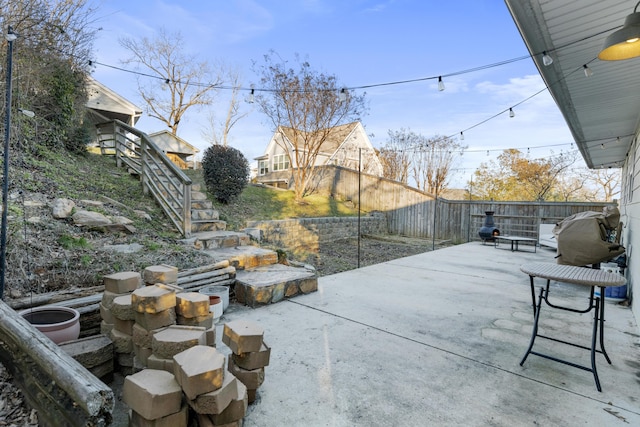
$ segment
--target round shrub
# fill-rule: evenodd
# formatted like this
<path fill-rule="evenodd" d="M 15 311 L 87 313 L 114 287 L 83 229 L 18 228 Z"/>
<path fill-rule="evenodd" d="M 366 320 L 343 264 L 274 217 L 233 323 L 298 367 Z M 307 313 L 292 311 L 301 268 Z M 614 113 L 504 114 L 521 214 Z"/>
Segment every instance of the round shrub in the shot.
<path fill-rule="evenodd" d="M 202 164 L 204 179 L 208 192 L 212 194 L 219 202 L 227 204 L 235 197 L 241 194 L 243 190 L 247 185 L 249 177 L 249 165 L 243 154 L 238 150 L 231 147 L 219 145 L 213 145 L 205 150 L 203 157 Z"/>

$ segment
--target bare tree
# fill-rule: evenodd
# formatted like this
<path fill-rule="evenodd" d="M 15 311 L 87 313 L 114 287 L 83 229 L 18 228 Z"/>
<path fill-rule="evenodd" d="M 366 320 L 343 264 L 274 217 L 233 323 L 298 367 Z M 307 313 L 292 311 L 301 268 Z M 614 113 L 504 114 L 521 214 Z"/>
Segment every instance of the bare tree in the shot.
<path fill-rule="evenodd" d="M 286 129 L 287 138 L 277 138 L 279 144 L 287 155 L 293 171 L 294 190 L 296 199 L 299 203 L 307 193 L 315 172 L 315 161 L 324 142 L 328 140 L 334 127 L 358 119 L 365 109 L 364 95 L 358 95 L 339 87 L 336 76 L 326 74 L 313 70 L 308 62 L 297 55 L 294 68 L 272 51 L 264 56 L 264 63 L 260 65 L 254 62 L 254 69 L 261 77 L 261 87 L 255 99 L 259 108 L 271 121 L 275 129 L 284 134 Z"/>
<path fill-rule="evenodd" d="M 212 103 L 214 93 L 222 82 L 221 73 L 214 75 L 207 61 L 198 61 L 195 56 L 184 54 L 184 48 L 185 44 L 180 33 L 169 34 L 161 28 L 154 39 L 143 38 L 140 42 L 126 37 L 120 40 L 120 44 L 132 53 L 132 57 L 124 61 L 125 64 L 136 64 L 140 71 L 156 78 L 138 77 L 138 91 L 144 102 L 148 114 L 166 124 L 174 135 L 177 134 L 178 127 L 186 111 L 190 108 L 208 105 Z"/>
<path fill-rule="evenodd" d="M 240 111 L 240 81 L 239 72 L 235 69 L 230 69 L 227 73 L 228 79 L 231 83 L 232 87 L 230 95 L 229 102 L 224 121 L 219 121 L 214 113 L 210 113 L 208 119 L 208 126 L 201 132 L 204 139 L 213 145 L 219 145 L 228 146 L 229 142 L 229 135 L 232 128 L 236 125 L 238 121 L 247 116 L 249 113 Z"/>
<path fill-rule="evenodd" d="M 603 200 L 607 202 L 613 201 L 614 197 L 620 193 L 621 173 L 620 169 L 597 169 L 593 170 L 589 170 L 586 176 L 586 181 L 592 183 L 596 189 L 597 200 Z"/>
<path fill-rule="evenodd" d="M 397 131 L 388 130 L 388 138 L 385 144 L 380 150 L 379 157 L 383 165 L 383 177 L 407 184 L 408 184 L 409 174 L 409 169 L 411 161 L 411 150 L 419 144 L 416 134 L 404 129 Z"/>
<path fill-rule="evenodd" d="M 466 147 L 455 140 L 444 136 L 435 136 L 428 139 L 423 137 L 417 152 L 412 158 L 413 172 L 413 177 L 417 184 L 419 189 L 434 194 L 438 195 L 448 188 L 454 167 L 461 154 Z"/>

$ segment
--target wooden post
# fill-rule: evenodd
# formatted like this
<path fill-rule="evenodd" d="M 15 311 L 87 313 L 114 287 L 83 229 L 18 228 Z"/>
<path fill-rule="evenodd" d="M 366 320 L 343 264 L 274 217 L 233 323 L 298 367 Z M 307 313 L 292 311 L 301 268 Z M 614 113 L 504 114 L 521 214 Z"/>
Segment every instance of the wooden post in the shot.
<path fill-rule="evenodd" d="M 38 410 L 39 424 L 45 426 L 106 426 L 111 424 L 114 402 L 113 391 L 7 305 L 0 300 L 0 360 L 12 375 L 16 383 L 22 391 L 28 404 Z"/>

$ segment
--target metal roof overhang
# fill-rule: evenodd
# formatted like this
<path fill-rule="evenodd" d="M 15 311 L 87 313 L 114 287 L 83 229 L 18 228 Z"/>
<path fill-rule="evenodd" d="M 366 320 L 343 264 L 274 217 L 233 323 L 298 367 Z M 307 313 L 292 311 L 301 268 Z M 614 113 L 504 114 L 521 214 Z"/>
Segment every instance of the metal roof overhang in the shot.
<path fill-rule="evenodd" d="M 618 61 L 602 61 L 596 58 L 607 36 L 622 26 L 627 15 L 632 13 L 637 0 L 504 0 L 539 71 L 563 115 L 588 168 L 621 167 L 627 155 L 640 124 L 640 58 Z M 542 55 L 545 50 L 555 59 L 549 67 L 543 64 Z M 593 73 L 590 77 L 585 76 L 584 65 L 588 65 Z"/>

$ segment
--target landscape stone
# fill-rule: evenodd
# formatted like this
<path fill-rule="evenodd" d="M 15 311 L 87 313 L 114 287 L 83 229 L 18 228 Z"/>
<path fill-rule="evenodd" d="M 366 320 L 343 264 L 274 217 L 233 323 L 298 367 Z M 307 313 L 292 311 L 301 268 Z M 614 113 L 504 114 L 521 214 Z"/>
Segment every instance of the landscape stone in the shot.
<path fill-rule="evenodd" d="M 174 308 L 169 308 L 169 309 L 156 313 L 144 313 L 134 312 L 134 319 L 137 324 L 149 331 L 172 325 L 176 323 L 176 314 Z"/>
<path fill-rule="evenodd" d="M 107 362 L 113 363 L 113 343 L 109 338 L 102 335 L 96 335 L 62 343 L 58 346 L 87 369 L 101 365 Z"/>
<path fill-rule="evenodd" d="M 260 351 L 256 352 L 248 352 L 240 354 L 233 353 L 229 356 L 233 359 L 234 364 L 239 367 L 248 370 L 254 370 L 259 368 L 264 367 L 269 365 L 270 357 L 270 347 L 263 342 L 262 346 Z"/>
<path fill-rule="evenodd" d="M 152 348 L 152 340 L 153 334 L 161 331 L 165 329 L 166 327 L 156 329 L 150 331 L 141 326 L 137 323 L 135 323 L 132 328 L 132 336 L 133 344 L 141 347 L 148 348 Z"/>
<path fill-rule="evenodd" d="M 183 391 L 189 400 L 195 399 L 198 395 L 217 390 L 222 386 L 224 373 L 225 357 L 214 348 L 202 345 L 197 345 L 179 353 L 173 357 L 174 363 L 174 375 L 177 381 L 181 386 Z"/>
<path fill-rule="evenodd" d="M 84 210 L 80 210 L 73 213 L 72 218 L 75 224 L 81 226 L 102 226 L 106 225 L 111 224 L 111 221 L 102 214 L 98 212 L 88 211 Z"/>
<path fill-rule="evenodd" d="M 135 374 L 126 377 L 122 389 L 122 399 L 127 406 L 144 418 L 148 420 L 153 420 L 167 416 L 181 411 L 182 407 L 182 390 L 172 374 L 162 370 L 146 369 Z"/>
<path fill-rule="evenodd" d="M 73 211 L 74 207 L 75 207 L 75 203 L 68 199 L 60 198 L 54 200 L 52 206 L 52 216 L 56 219 L 65 219 L 69 217 Z"/>
<path fill-rule="evenodd" d="M 177 316 L 176 321 L 177 325 L 196 326 L 203 327 L 207 329 L 212 328 L 213 324 L 213 313 L 209 312 L 209 313 L 203 316 L 196 317 L 190 318 L 179 316 Z"/>
<path fill-rule="evenodd" d="M 165 310 L 176 307 L 176 297 L 175 292 L 155 285 L 154 285 L 136 289 L 132 294 L 132 305 L 134 310 L 139 313 L 159 313 Z"/>
<path fill-rule="evenodd" d="M 131 294 L 127 294 L 116 297 L 113 301 L 110 311 L 113 316 L 121 320 L 135 320 L 135 312 L 132 306 L 132 299 Z"/>
<path fill-rule="evenodd" d="M 120 296 L 122 296 L 122 294 L 112 292 L 108 291 L 105 290 L 102 295 L 101 302 L 102 304 L 105 308 L 110 310 L 113 304 L 114 299 Z"/>
<path fill-rule="evenodd" d="M 237 421 L 242 420 L 246 414 L 248 407 L 248 394 L 246 386 L 240 381 L 236 381 L 237 391 L 237 395 L 221 413 L 208 415 L 215 426 L 223 425 Z"/>
<path fill-rule="evenodd" d="M 118 317 L 114 318 L 114 329 L 129 335 L 132 335 L 132 329 L 134 325 L 135 322 L 132 320 L 124 320 L 118 319 Z"/>
<path fill-rule="evenodd" d="M 161 358 L 151 353 L 147 360 L 147 365 L 149 369 L 163 370 L 170 373 L 173 377 L 174 367 L 174 362 L 172 358 L 170 359 Z"/>
<path fill-rule="evenodd" d="M 230 348 L 233 353 L 239 354 L 247 352 L 253 352 L 260 351 L 263 343 L 264 329 L 255 322 L 243 320 L 235 320 L 225 324 L 224 327 L 222 341 Z"/>
<path fill-rule="evenodd" d="M 206 339 L 205 328 L 176 325 L 172 325 L 157 333 L 154 333 L 152 339 L 152 346 L 153 354 L 160 358 L 170 359 L 177 354 L 194 346 L 199 345 L 206 345 Z"/>
<path fill-rule="evenodd" d="M 100 324 L 100 334 L 107 336 L 110 336 L 110 334 L 114 327 L 114 323 L 108 323 L 103 320 L 102 320 Z"/>
<path fill-rule="evenodd" d="M 201 394 L 192 400 L 188 400 L 189 405 L 198 413 L 205 414 L 220 414 L 231 402 L 231 401 L 238 398 L 238 388 L 236 384 L 237 380 L 235 376 L 227 372 L 224 376 L 222 384 L 217 390 Z"/>
<path fill-rule="evenodd" d="M 122 294 L 131 292 L 141 286 L 141 275 L 136 272 L 126 271 L 111 274 L 103 277 L 103 283 L 105 287 L 105 290 L 115 293 Z"/>
<path fill-rule="evenodd" d="M 109 337 L 113 342 L 114 348 L 115 353 L 130 353 L 133 351 L 133 347 L 132 336 L 117 330 L 114 327 L 110 332 Z"/>
<path fill-rule="evenodd" d="M 110 309 L 108 309 L 101 303 L 100 302 L 99 307 L 101 318 L 101 319 L 107 323 L 113 324 L 114 322 L 114 317 Z"/>
<path fill-rule="evenodd" d="M 176 295 L 176 315 L 188 318 L 192 318 L 210 315 L 209 306 L 209 296 L 196 292 L 185 292 Z"/>
<path fill-rule="evenodd" d="M 143 272 L 143 279 L 145 283 L 150 284 L 163 283 L 168 284 L 177 282 L 177 275 L 178 269 L 175 267 L 164 265 L 153 265 L 145 268 Z"/>
<path fill-rule="evenodd" d="M 147 420 L 135 411 L 131 411 L 129 427 L 187 427 L 188 425 L 189 405 L 183 404 L 179 412 L 172 414 L 153 420 Z"/>
<path fill-rule="evenodd" d="M 246 386 L 248 390 L 254 390 L 258 388 L 264 381 L 265 376 L 265 372 L 264 368 L 260 368 L 253 370 L 247 370 L 239 367 L 235 365 L 232 358 L 228 358 L 228 371 L 231 373 L 240 381 Z"/>

